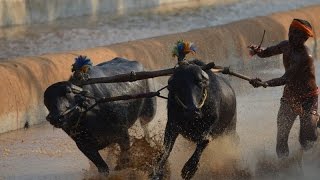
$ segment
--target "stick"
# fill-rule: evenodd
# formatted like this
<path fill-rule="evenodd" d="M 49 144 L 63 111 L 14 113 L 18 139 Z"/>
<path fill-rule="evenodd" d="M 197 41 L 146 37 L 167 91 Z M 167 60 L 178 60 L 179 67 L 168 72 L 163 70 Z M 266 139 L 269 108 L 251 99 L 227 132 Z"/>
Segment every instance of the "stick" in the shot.
<path fill-rule="evenodd" d="M 216 65 L 217 69 L 213 69 L 212 72 L 222 72 L 220 73 L 231 75 L 237 77 L 241 79 L 243 79 L 247 81 L 250 81 L 252 78 L 239 73 L 233 72 L 231 71 L 229 67 L 222 67 L 217 66 Z M 267 87 L 265 83 L 261 82 L 256 82 L 260 85 L 264 87 Z"/>
<path fill-rule="evenodd" d="M 227 74 L 243 79 L 247 81 L 251 81 L 249 80 L 253 79 L 249 77 L 238 73 L 232 72 L 231 72 Z"/>
<path fill-rule="evenodd" d="M 150 92 L 148 93 L 137 94 L 131 95 L 125 95 L 112 97 L 108 97 L 100 98 L 102 99 L 98 100 L 98 103 L 102 103 L 114 101 L 128 100 L 132 99 L 147 98 L 151 98 L 156 96 L 160 94 L 159 92 Z"/>
<path fill-rule="evenodd" d="M 264 30 L 262 38 L 260 43 L 258 47 L 261 48 L 262 43 L 263 43 L 266 31 L 267 30 Z"/>
<path fill-rule="evenodd" d="M 95 78 L 91 78 L 85 81 L 77 81 L 71 82 L 74 84 L 78 86 L 89 85 L 87 84 L 104 83 L 110 83 L 127 82 L 131 82 L 139 80 L 157 77 L 163 76 L 167 76 L 173 74 L 174 70 L 174 68 L 170 68 L 170 69 L 159 70 L 153 71 L 149 71 L 133 72 L 125 74 L 121 74 L 113 76 L 107 77 Z M 215 67 L 215 64 L 212 62 L 201 67 L 203 70 L 207 70 Z"/>
<path fill-rule="evenodd" d="M 95 103 L 86 109 L 85 112 L 89 111 L 94 108 L 94 107 L 100 103 L 112 102 L 115 101 L 128 100 L 133 99 L 146 98 L 150 98 L 161 95 L 159 91 L 156 92 L 151 92 L 139 94 L 130 95 L 126 95 L 111 97 L 104 97 L 97 100 L 96 103 Z"/>

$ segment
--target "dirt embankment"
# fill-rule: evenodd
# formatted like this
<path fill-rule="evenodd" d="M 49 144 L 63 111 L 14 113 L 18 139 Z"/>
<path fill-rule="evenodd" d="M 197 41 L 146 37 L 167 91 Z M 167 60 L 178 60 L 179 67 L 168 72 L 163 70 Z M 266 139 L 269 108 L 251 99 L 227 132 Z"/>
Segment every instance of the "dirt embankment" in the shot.
<path fill-rule="evenodd" d="M 34 124 L 44 121 L 47 112 L 43 104 L 43 93 L 46 87 L 51 84 L 58 81 L 66 80 L 71 72 L 71 65 L 74 61 L 74 58 L 79 55 L 85 55 L 91 58 L 94 63 L 112 59 L 117 56 L 123 57 L 140 61 L 148 68 L 153 70 L 168 67 L 172 67 L 175 63 L 170 53 L 173 45 L 178 39 L 183 39 L 195 42 L 198 48 L 198 52 L 195 57 L 207 61 L 213 61 L 220 65 L 230 65 L 236 68 L 240 72 L 249 74 L 253 68 L 269 66 L 278 66 L 279 62 L 265 60 L 254 63 L 250 59 L 246 46 L 252 42 L 259 44 L 264 29 L 267 32 L 265 37 L 264 46 L 273 44 L 283 39 L 287 38 L 287 30 L 293 18 L 302 18 L 310 21 L 315 30 L 315 40 L 320 32 L 320 26 L 318 19 L 320 12 L 320 6 L 312 6 L 292 11 L 277 13 L 267 16 L 248 19 L 220 26 L 195 30 L 188 32 L 122 43 L 78 51 L 55 54 L 51 54 L 35 57 L 24 57 L 0 62 L 0 71 L 2 75 L 0 78 L 1 83 L 0 93 L 2 106 L 0 110 L 0 133 L 21 128 L 23 127 L 25 123 Z M 315 41 L 311 38 L 308 42 L 314 53 L 317 48 Z"/>

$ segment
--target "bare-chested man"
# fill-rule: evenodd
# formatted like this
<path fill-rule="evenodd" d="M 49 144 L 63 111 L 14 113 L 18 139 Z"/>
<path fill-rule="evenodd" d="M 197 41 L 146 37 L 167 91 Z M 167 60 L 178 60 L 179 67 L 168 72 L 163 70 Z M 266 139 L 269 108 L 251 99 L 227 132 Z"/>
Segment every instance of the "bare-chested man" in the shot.
<path fill-rule="evenodd" d="M 285 40 L 274 46 L 266 48 L 261 48 L 256 45 L 249 45 L 251 55 L 257 55 L 262 58 L 280 54 L 283 54 L 283 63 L 285 70 L 285 72 L 283 76 L 263 82 L 264 87 L 272 87 L 285 85 L 283 94 L 277 119 L 277 142 L 276 151 L 279 158 L 289 156 L 288 137 L 295 119 L 298 115 L 300 119 L 300 129 L 299 140 L 302 147 L 305 150 L 309 149 L 317 138 L 318 108 L 318 96 L 319 92 L 316 83 L 315 70 L 314 61 L 308 49 L 304 44 L 309 37 L 313 37 L 312 27 L 309 22 L 299 19 L 294 19 L 291 24 L 289 30 L 289 40 Z M 261 86 L 260 79 L 256 78 L 251 80 L 250 83 L 255 87 Z"/>

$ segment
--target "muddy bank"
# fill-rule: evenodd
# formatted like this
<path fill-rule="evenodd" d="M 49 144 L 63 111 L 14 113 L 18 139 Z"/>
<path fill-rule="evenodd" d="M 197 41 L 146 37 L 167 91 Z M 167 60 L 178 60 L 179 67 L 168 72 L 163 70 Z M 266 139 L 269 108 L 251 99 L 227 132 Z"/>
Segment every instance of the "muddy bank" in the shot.
<path fill-rule="evenodd" d="M 213 61 L 220 65 L 230 65 L 239 72 L 251 74 L 252 70 L 261 67 L 275 67 L 279 66 L 279 61 L 270 61 L 266 60 L 256 61 L 251 61 L 246 48 L 249 43 L 260 41 L 264 28 L 268 32 L 275 32 L 266 34 L 264 45 L 269 45 L 286 38 L 287 28 L 293 18 L 297 17 L 309 20 L 314 26 L 316 37 L 319 33 L 320 29 L 318 21 L 320 6 L 312 6 L 305 8 L 286 12 L 276 13 L 269 16 L 252 18 L 220 26 L 189 31 L 190 32 L 180 33 L 124 43 L 78 51 L 55 54 L 50 54 L 34 57 L 23 57 L 0 62 L 0 72 L 4 75 L 0 77 L 2 84 L 0 90 L 1 102 L 3 105 L 0 111 L 0 133 L 21 128 L 27 122 L 32 125 L 43 121 L 46 113 L 46 111 L 42 103 L 42 97 L 44 89 L 51 83 L 67 79 L 70 74 L 70 67 L 77 55 L 86 55 L 92 59 L 95 64 L 99 62 L 119 56 L 137 60 L 145 65 L 148 69 L 156 69 L 168 67 L 172 67 L 175 63 L 170 54 L 173 43 L 179 39 L 187 39 L 196 43 L 198 48 L 198 53 L 194 57 L 205 60 L 206 62 Z M 312 49 L 312 38 L 309 42 Z M 242 87 L 241 83 L 238 87 Z"/>

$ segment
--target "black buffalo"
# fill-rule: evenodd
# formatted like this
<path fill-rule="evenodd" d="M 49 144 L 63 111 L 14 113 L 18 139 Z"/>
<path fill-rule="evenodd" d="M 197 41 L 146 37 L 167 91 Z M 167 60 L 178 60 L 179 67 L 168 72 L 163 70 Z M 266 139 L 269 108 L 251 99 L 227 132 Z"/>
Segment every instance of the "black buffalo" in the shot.
<path fill-rule="evenodd" d="M 103 160 L 98 151 L 113 143 L 119 144 L 121 151 L 118 164 L 119 169 L 123 165 L 127 164 L 129 160 L 128 156 L 128 152 L 130 144 L 129 139 L 128 129 L 139 119 L 145 131 L 147 123 L 153 119 L 156 109 L 156 98 L 149 98 L 103 103 L 99 104 L 92 109 L 84 113 L 85 107 L 93 104 L 94 100 L 87 98 L 84 99 L 82 94 L 88 94 L 97 98 L 118 96 L 122 95 L 146 93 L 150 91 L 152 85 L 150 81 L 146 80 L 140 80 L 142 81 L 119 83 L 85 85 L 81 89 L 77 88 L 68 81 L 55 83 L 47 88 L 44 94 L 44 103 L 49 112 L 47 119 L 52 125 L 58 128 L 62 128 L 75 142 L 78 147 L 83 153 L 88 158 L 92 161 L 101 173 L 108 174 L 109 169 L 105 161 Z M 116 58 L 110 61 L 102 63 L 92 67 L 88 74 L 93 78 L 110 76 L 118 74 L 127 73 L 134 71 L 142 71 L 143 67 L 139 62 Z M 74 108 L 80 101 L 83 105 L 80 107 Z M 82 92 L 81 95 L 75 93 L 75 89 Z"/>
<path fill-rule="evenodd" d="M 196 143 L 196 150 L 184 166 L 180 175 L 185 179 L 191 179 L 196 172 L 201 154 L 208 144 L 209 140 L 224 133 L 229 133 L 233 134 L 238 138 L 236 131 L 236 100 L 234 91 L 227 81 L 221 77 L 216 75 L 209 70 L 203 71 L 200 66 L 206 65 L 198 60 L 189 61 L 189 62 L 183 62 L 175 69 L 174 73 L 170 78 L 168 82 L 168 89 L 169 91 L 167 109 L 168 113 L 168 119 L 165 130 L 164 141 L 164 153 L 161 155 L 152 175 L 152 179 L 162 179 L 163 177 L 164 166 L 174 145 L 176 139 L 179 134 L 188 139 Z"/>

